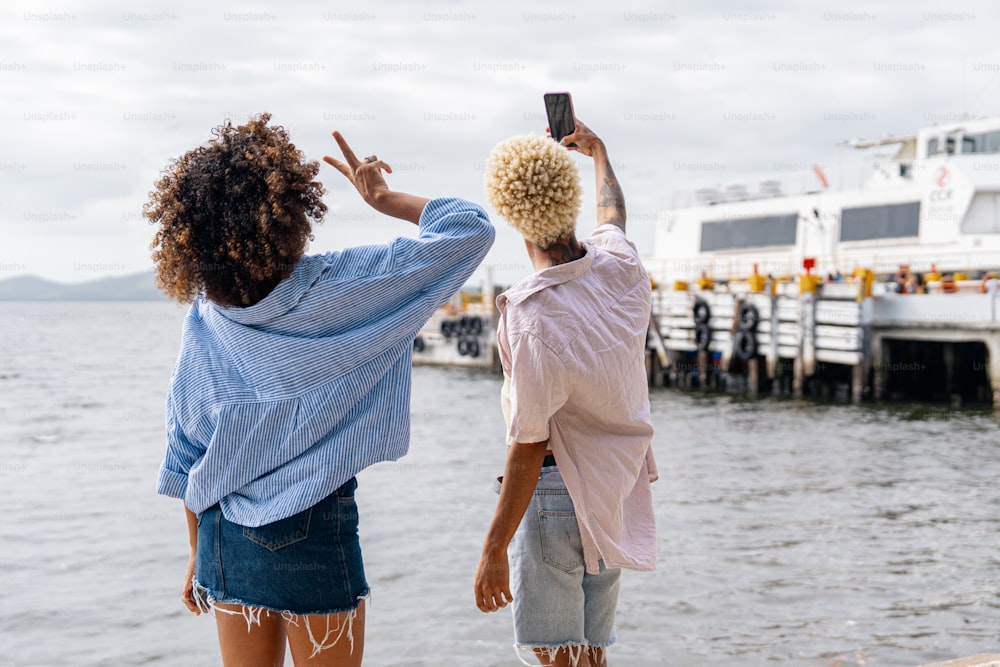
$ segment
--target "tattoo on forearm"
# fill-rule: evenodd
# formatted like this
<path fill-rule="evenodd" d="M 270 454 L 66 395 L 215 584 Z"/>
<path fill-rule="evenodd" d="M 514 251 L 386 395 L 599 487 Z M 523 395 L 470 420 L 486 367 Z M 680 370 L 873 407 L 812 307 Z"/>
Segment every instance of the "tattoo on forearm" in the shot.
<path fill-rule="evenodd" d="M 625 202 L 623 193 L 611 166 L 610 161 L 606 160 L 604 164 L 606 173 L 599 193 L 600 199 L 597 206 L 599 218 L 602 213 L 611 216 L 606 220 L 606 224 L 612 224 L 624 230 L 625 226 L 626 214 Z M 605 212 L 599 209 L 612 209 Z"/>

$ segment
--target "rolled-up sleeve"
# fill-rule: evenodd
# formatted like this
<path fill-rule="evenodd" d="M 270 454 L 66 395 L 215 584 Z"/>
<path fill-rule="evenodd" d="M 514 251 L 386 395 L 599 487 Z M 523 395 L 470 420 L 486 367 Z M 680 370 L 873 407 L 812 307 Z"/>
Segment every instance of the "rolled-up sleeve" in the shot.
<path fill-rule="evenodd" d="M 658 470 L 653 452 L 651 443 L 646 452 L 645 461 L 648 475 L 648 479 L 650 483 L 656 482 L 659 478 Z"/>
<path fill-rule="evenodd" d="M 160 468 L 157 481 L 157 493 L 176 498 L 184 498 L 187 490 L 188 474 L 194 464 L 204 455 L 205 449 L 188 440 L 180 426 L 175 413 L 172 395 L 169 395 L 167 403 L 166 430 L 167 440 L 166 454 Z"/>
<path fill-rule="evenodd" d="M 594 246 L 603 249 L 629 264 L 637 271 L 645 274 L 646 272 L 639 256 L 638 250 L 635 244 L 627 238 L 625 232 L 615 225 L 605 224 L 596 228 L 590 238 Z"/>
<path fill-rule="evenodd" d="M 431 200 L 425 207 L 419 222 L 420 232 L 417 238 L 398 238 L 390 245 L 392 273 L 408 286 L 411 294 L 423 294 L 433 306 L 428 316 L 445 300 L 461 288 L 481 262 L 491 247 L 495 236 L 495 231 L 485 211 L 477 205 L 461 199 L 445 198 Z"/>
<path fill-rule="evenodd" d="M 529 334 L 522 334 L 510 340 L 510 415 L 509 438 L 518 442 L 527 443 L 543 442 L 549 438 L 550 420 L 567 401 L 569 389 L 563 362 L 540 340 Z"/>

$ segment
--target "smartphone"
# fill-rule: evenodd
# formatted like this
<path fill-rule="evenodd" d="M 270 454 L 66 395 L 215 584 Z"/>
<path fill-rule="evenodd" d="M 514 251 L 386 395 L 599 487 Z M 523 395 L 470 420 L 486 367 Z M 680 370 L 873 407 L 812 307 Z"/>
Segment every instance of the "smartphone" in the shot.
<path fill-rule="evenodd" d="M 575 131 L 575 118 L 570 94 L 566 92 L 550 92 L 544 94 L 544 100 L 550 133 L 552 138 L 558 142 L 564 137 Z"/>

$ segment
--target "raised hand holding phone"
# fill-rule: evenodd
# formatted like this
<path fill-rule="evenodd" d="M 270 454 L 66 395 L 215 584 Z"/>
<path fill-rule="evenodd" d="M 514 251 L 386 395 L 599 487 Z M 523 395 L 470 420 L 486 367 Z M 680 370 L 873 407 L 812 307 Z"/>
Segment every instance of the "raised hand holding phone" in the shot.
<path fill-rule="evenodd" d="M 596 154 L 599 153 L 603 156 L 606 151 L 603 142 L 591 129 L 578 119 L 576 119 L 574 132 L 562 138 L 565 140 L 569 139 L 569 143 L 562 144 L 568 149 L 596 159 Z"/>
<path fill-rule="evenodd" d="M 576 127 L 572 99 L 568 92 L 550 92 L 543 95 L 545 103 L 549 132 L 554 140 L 561 143 L 562 139 L 575 131 Z M 566 146 L 572 147 L 571 143 Z"/>
<path fill-rule="evenodd" d="M 626 224 L 626 212 L 624 195 L 612 168 L 605 144 L 596 134 L 581 121 L 576 120 L 574 130 L 561 138 L 570 139 L 571 143 L 562 144 L 568 149 L 590 157 L 594 160 L 597 195 L 597 214 L 598 224 L 611 224 L 618 227 L 624 232 Z"/>

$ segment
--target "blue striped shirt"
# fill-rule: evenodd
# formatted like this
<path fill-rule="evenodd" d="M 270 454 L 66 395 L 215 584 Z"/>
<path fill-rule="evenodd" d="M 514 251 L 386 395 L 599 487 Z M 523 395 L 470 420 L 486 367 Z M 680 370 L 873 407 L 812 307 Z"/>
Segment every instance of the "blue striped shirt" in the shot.
<path fill-rule="evenodd" d="M 200 298 L 185 317 L 180 354 L 171 379 L 166 406 L 167 451 L 157 481 L 157 493 L 184 499 L 189 510 L 199 513 L 219 502 L 226 519 L 244 526 L 257 526 L 279 520 L 312 506 L 370 464 L 400 458 L 408 451 L 412 340 L 433 312 L 463 285 L 491 247 L 495 232 L 484 210 L 461 199 L 435 199 L 423 209 L 418 238 L 398 238 L 389 244 L 356 247 L 323 255 L 303 256 L 292 271 L 268 296 L 253 306 L 224 308 Z"/>

